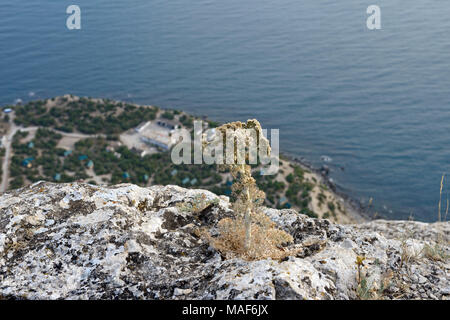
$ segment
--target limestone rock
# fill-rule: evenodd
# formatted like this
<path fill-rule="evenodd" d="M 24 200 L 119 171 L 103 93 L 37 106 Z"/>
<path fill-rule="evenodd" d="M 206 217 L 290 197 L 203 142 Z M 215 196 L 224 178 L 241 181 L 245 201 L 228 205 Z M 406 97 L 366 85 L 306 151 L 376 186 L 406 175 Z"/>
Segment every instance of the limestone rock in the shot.
<path fill-rule="evenodd" d="M 197 228 L 208 228 L 213 235 L 219 219 L 233 215 L 228 198 L 207 191 L 187 189 L 175 186 L 156 186 L 144 188 L 128 184 L 106 187 L 78 183 L 58 184 L 41 182 L 0 195 L 0 297 L 20 299 L 357 299 L 361 298 L 402 299 L 448 299 L 450 289 L 448 254 L 449 223 L 430 224 L 414 222 L 375 221 L 359 225 L 334 225 L 327 220 L 313 219 L 292 210 L 265 209 L 265 213 L 281 228 L 293 236 L 294 242 L 291 247 L 303 248 L 297 254 L 282 261 L 267 260 L 249 261 L 238 259 L 225 260 L 206 240 L 198 236 Z M 366 288 L 358 284 L 356 259 L 358 255 L 366 258 L 361 270 L 365 277 Z M 192 204 L 200 197 L 206 206 L 194 211 Z M 428 253 L 434 247 L 436 255 Z"/>

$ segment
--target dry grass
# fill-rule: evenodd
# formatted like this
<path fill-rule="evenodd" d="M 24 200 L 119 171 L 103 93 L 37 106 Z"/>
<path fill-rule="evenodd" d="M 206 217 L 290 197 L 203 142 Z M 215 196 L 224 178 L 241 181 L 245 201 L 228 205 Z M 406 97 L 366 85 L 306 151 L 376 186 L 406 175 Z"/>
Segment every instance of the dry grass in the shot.
<path fill-rule="evenodd" d="M 424 246 L 423 251 L 424 256 L 431 260 L 436 261 L 440 261 L 445 262 L 449 257 L 444 248 L 438 243 L 437 243 L 433 246 L 431 246 L 427 244 Z"/>
<path fill-rule="evenodd" d="M 245 246 L 246 234 L 246 228 L 243 219 L 239 218 L 235 219 L 226 218 L 221 220 L 218 224 L 220 235 L 216 238 L 209 237 L 212 244 L 226 259 L 238 257 L 248 260 L 257 260 L 270 258 L 275 260 L 279 260 L 293 253 L 283 248 L 283 245 L 293 241 L 292 237 L 285 232 L 275 227 L 275 224 L 269 227 L 260 225 L 256 223 L 251 223 L 251 231 L 252 237 L 249 248 Z"/>
<path fill-rule="evenodd" d="M 437 248 L 442 248 L 443 238 L 443 234 L 440 232 L 438 232 L 435 246 L 427 246 L 430 248 L 426 250 L 429 252 L 433 251 L 438 252 L 444 251 L 442 250 L 444 249 L 437 250 Z M 442 176 L 440 184 L 440 190 L 438 208 L 438 222 L 442 222 L 441 216 L 441 212 L 442 194 L 444 186 L 445 172 Z M 447 203 L 444 222 L 446 221 L 448 213 L 449 208 L 449 204 L 448 193 L 447 195 Z M 430 254 L 429 257 L 432 257 L 436 255 Z M 431 248 L 435 248 L 433 250 L 429 249 Z"/>
<path fill-rule="evenodd" d="M 365 257 L 357 256 L 356 264 L 358 269 L 357 278 L 358 285 L 356 291 L 357 297 L 361 300 L 376 300 L 383 299 L 384 297 L 385 290 L 391 286 L 394 275 L 393 271 L 389 270 L 382 274 L 378 282 L 374 280 L 371 281 L 368 272 L 363 269 Z"/>
<path fill-rule="evenodd" d="M 441 222 L 441 206 L 442 198 L 442 194 L 444 183 L 445 174 L 443 174 L 441 179 L 440 188 L 440 197 L 438 207 L 438 221 Z M 447 202 L 447 211 L 448 209 L 448 200 Z"/>

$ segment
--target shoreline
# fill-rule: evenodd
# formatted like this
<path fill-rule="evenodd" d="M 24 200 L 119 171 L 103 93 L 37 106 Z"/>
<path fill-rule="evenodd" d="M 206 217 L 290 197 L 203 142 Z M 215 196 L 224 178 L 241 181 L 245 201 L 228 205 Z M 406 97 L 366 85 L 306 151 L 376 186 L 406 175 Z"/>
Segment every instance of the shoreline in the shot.
<path fill-rule="evenodd" d="M 371 221 L 376 220 L 375 218 L 365 211 L 362 202 L 346 193 L 339 185 L 332 181 L 332 178 L 327 175 L 323 174 L 322 170 L 318 168 L 309 162 L 306 158 L 284 153 L 280 151 L 280 157 L 282 157 L 309 170 L 321 179 L 321 182 L 331 189 L 331 191 L 339 197 L 343 199 L 345 205 L 348 210 L 358 223 Z M 381 215 L 377 216 L 381 219 L 386 219 Z"/>
<path fill-rule="evenodd" d="M 280 151 L 280 160 L 284 159 L 284 160 L 300 166 L 308 170 L 318 178 L 322 184 L 329 188 L 331 192 L 335 195 L 337 199 L 341 199 L 342 203 L 352 219 L 357 223 L 366 222 L 374 220 L 374 217 L 364 210 L 364 205 L 358 200 L 348 194 L 337 184 L 333 181 L 333 179 L 323 172 L 323 168 L 318 168 L 311 164 L 306 158 L 297 156 Z M 94 98 L 86 97 L 86 98 L 100 101 L 104 101 L 108 100 L 118 102 L 131 104 L 139 107 L 142 106 L 154 106 L 151 104 L 140 104 L 126 100 L 112 100 L 105 98 Z M 202 114 L 192 114 L 181 109 L 180 111 L 195 118 L 201 119 L 205 121 L 214 121 L 209 118 L 208 115 Z M 75 95 L 68 94 L 52 98 L 64 97 L 76 97 Z M 25 105 L 29 101 L 23 101 L 21 105 Z M 159 110 L 171 110 L 163 107 Z M 44 100 L 52 99 L 50 98 L 44 98 Z M 30 101 L 34 101 L 36 99 L 30 99 Z M 380 214 L 378 218 L 383 218 Z"/>

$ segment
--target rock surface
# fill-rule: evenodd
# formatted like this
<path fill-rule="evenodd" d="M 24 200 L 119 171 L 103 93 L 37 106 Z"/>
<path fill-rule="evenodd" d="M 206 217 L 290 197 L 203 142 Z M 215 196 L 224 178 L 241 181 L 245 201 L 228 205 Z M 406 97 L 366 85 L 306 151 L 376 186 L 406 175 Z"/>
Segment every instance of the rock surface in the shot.
<path fill-rule="evenodd" d="M 238 259 L 224 260 L 221 255 L 204 240 L 198 237 L 196 230 L 200 227 L 208 228 L 213 233 L 220 218 L 232 216 L 228 197 L 219 197 L 208 191 L 185 189 L 175 186 L 155 186 L 147 188 L 126 184 L 109 187 L 101 187 L 85 184 L 55 184 L 40 182 L 30 186 L 0 195 L 0 297 L 20 299 L 351 299 L 370 298 L 393 299 L 448 299 L 450 292 L 448 253 L 450 223 L 427 223 L 395 221 L 377 221 L 356 225 L 333 225 L 327 220 L 313 219 L 290 210 L 265 209 L 266 214 L 295 239 L 293 246 L 302 248 L 299 253 L 282 261 L 265 260 L 249 261 Z M 365 257 L 361 272 L 365 280 L 358 285 L 357 255 Z M 198 207 L 199 198 L 203 204 Z"/>

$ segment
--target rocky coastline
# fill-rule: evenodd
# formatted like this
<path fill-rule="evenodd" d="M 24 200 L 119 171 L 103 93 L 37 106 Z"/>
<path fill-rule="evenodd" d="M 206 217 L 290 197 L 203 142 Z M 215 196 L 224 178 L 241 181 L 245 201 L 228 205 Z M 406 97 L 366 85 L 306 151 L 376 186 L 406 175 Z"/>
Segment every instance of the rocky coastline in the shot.
<path fill-rule="evenodd" d="M 305 158 L 287 154 L 282 153 L 282 157 L 286 158 L 287 160 L 300 166 L 312 172 L 317 176 L 321 178 L 323 184 L 327 186 L 336 195 L 344 200 L 346 208 L 355 216 L 357 220 L 362 221 L 369 221 L 374 220 L 374 216 L 367 212 L 367 206 L 362 203 L 361 201 L 354 197 L 353 197 L 331 178 L 329 174 L 330 170 L 327 165 L 323 165 L 320 167 L 315 166 Z M 379 220 L 383 218 L 382 215 L 378 215 Z"/>

